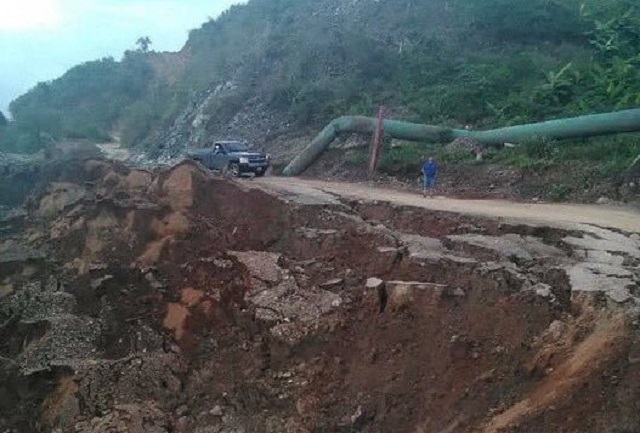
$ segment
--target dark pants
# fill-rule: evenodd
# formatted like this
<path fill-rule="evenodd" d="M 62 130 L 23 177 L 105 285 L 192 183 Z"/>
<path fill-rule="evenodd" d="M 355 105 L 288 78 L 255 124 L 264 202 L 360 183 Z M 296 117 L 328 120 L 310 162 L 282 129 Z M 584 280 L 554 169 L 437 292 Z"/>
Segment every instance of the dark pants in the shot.
<path fill-rule="evenodd" d="M 436 176 L 429 176 L 425 175 L 424 178 L 424 189 L 436 188 Z"/>

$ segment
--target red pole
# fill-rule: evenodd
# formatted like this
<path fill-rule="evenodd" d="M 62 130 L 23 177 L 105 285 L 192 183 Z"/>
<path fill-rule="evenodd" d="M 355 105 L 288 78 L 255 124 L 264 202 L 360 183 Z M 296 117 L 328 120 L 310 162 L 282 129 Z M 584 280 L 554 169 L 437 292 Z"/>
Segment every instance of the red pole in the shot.
<path fill-rule="evenodd" d="M 376 170 L 381 148 L 382 140 L 384 133 L 384 118 L 386 114 L 386 110 L 384 106 L 380 106 L 378 114 L 378 121 L 377 126 L 372 145 L 370 161 L 369 169 L 368 173 L 370 180 L 374 176 Z"/>

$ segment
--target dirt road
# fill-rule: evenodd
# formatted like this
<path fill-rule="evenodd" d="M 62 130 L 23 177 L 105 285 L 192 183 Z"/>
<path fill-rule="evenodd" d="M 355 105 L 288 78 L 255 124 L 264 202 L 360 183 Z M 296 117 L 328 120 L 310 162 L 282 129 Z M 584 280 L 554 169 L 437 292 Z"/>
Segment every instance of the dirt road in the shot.
<path fill-rule="evenodd" d="M 502 200 L 473 200 L 453 199 L 444 197 L 424 198 L 420 194 L 380 188 L 375 188 L 361 184 L 312 180 L 296 178 L 268 177 L 253 181 L 261 187 L 276 192 L 285 197 L 305 203 L 328 203 L 337 201 L 338 198 L 387 202 L 402 206 L 407 206 L 480 216 L 502 218 L 506 220 L 536 223 L 554 226 L 573 226 L 577 224 L 588 224 L 602 227 L 613 228 L 631 232 L 640 233 L 640 212 L 630 208 L 596 205 L 519 203 Z"/>

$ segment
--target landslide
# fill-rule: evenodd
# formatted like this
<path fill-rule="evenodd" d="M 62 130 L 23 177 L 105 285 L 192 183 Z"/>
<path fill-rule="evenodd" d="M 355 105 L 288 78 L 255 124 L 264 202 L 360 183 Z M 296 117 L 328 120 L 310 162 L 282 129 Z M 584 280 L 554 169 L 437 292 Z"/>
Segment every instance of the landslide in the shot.
<path fill-rule="evenodd" d="M 65 173 L 42 180 L 24 194 L 24 205 L 4 213 L 0 222 L 0 431 L 23 432 L 466 432 L 631 432 L 640 430 L 640 342 L 638 332 L 640 242 L 638 235 L 584 225 L 574 230 L 504 223 L 494 220 L 358 200 L 348 202 L 332 196 L 312 200 L 289 193 L 270 192 L 253 183 L 227 180 L 188 162 L 164 171 L 143 171 L 100 160 L 69 161 Z"/>

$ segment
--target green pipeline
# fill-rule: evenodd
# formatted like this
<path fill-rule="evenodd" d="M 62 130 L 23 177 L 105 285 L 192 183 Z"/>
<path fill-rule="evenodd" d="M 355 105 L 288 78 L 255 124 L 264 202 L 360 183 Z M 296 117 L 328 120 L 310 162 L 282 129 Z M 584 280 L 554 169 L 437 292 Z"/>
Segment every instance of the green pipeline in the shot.
<path fill-rule="evenodd" d="M 506 143 L 517 143 L 536 138 L 561 140 L 640 131 L 640 109 L 631 109 L 622 111 L 560 119 L 531 124 L 513 126 L 485 131 L 476 131 L 456 129 L 445 127 L 410 123 L 392 120 L 384 120 L 384 128 L 385 134 L 394 138 L 412 141 L 446 143 L 461 137 L 472 138 L 486 145 L 502 145 Z M 374 133 L 376 129 L 377 119 L 363 116 L 343 116 L 332 121 L 318 135 L 283 171 L 284 176 L 295 176 L 304 173 L 341 133 Z"/>

